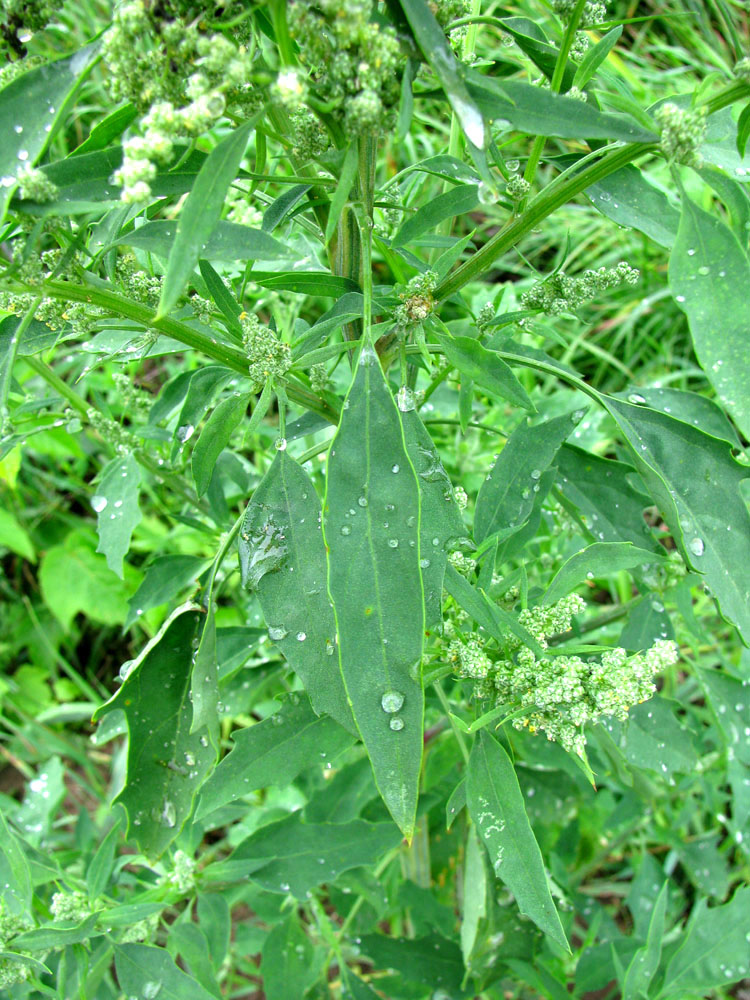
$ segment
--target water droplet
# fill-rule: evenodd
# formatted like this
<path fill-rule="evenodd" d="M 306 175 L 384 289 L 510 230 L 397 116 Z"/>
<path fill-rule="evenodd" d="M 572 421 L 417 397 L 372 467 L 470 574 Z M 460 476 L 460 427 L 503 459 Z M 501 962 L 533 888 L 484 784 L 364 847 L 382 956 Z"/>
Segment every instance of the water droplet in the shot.
<path fill-rule="evenodd" d="M 158 995 L 162 987 L 162 983 L 158 981 L 148 981 L 143 985 L 142 994 L 144 1000 L 154 1000 Z"/>
<path fill-rule="evenodd" d="M 183 443 L 187 442 L 192 436 L 195 430 L 194 426 L 190 424 L 182 425 L 177 428 L 176 435 L 179 441 Z"/>
<path fill-rule="evenodd" d="M 541 472 L 539 469 L 535 469 L 531 471 L 530 475 L 531 479 L 535 480 L 539 480 L 541 477 Z"/>
<path fill-rule="evenodd" d="M 185 762 L 190 768 L 196 764 L 196 759 L 194 755 L 189 752 L 185 752 L 184 756 Z"/>
<path fill-rule="evenodd" d="M 506 168 L 509 172 L 513 173 L 517 172 L 520 168 L 520 161 L 517 159 L 508 159 L 505 164 Z"/>
<path fill-rule="evenodd" d="M 684 303 L 686 300 L 684 295 L 677 295 L 675 298 L 678 303 Z"/>
<path fill-rule="evenodd" d="M 390 690 L 383 693 L 381 700 L 381 705 L 384 712 L 391 714 L 398 712 L 402 707 L 404 703 L 405 697 L 402 693 L 396 690 Z"/>
<path fill-rule="evenodd" d="M 492 187 L 492 186 L 483 181 L 478 185 L 478 199 L 481 204 L 493 204 L 497 199 L 497 194 Z"/>
<path fill-rule="evenodd" d="M 91 499 L 90 503 L 93 510 L 98 513 L 102 512 L 106 507 L 108 502 L 106 497 L 98 495 L 94 495 Z"/>
<path fill-rule="evenodd" d="M 637 393 L 632 393 L 627 397 L 629 402 L 633 404 L 639 405 L 647 403 L 645 397 Z"/>
<path fill-rule="evenodd" d="M 398 464 L 394 464 L 391 469 L 392 473 L 396 474 L 400 471 L 400 467 Z"/>
<path fill-rule="evenodd" d="M 202 736 L 201 736 L 199 741 L 201 745 L 205 748 L 208 747 L 209 743 L 208 738 L 204 735 Z"/>
<path fill-rule="evenodd" d="M 702 556 L 704 554 L 705 546 L 704 541 L 698 537 L 694 537 L 689 542 L 688 546 L 692 554 L 698 557 Z"/>
<path fill-rule="evenodd" d="M 273 627 L 269 627 L 268 632 L 269 638 L 274 641 L 279 641 L 284 639 L 288 635 L 288 631 L 282 626 L 277 626 Z"/>
<path fill-rule="evenodd" d="M 277 451 L 285 451 L 287 446 L 287 442 L 285 438 L 280 437 L 275 440 L 275 447 Z"/>
<path fill-rule="evenodd" d="M 368 501 L 366 497 L 362 496 L 358 498 L 358 505 L 363 508 L 368 506 Z"/>
<path fill-rule="evenodd" d="M 389 726 L 392 731 L 401 731 L 404 727 L 404 721 L 399 717 L 394 716 L 390 720 Z"/>
<path fill-rule="evenodd" d="M 29 154 L 27 150 L 23 149 L 18 151 L 17 156 L 18 159 L 24 162 L 28 160 Z"/>
<path fill-rule="evenodd" d="M 341 530 L 341 534 L 345 536 L 347 536 L 352 533 L 351 532 L 351 526 L 347 524 L 346 524 L 342 526 Z"/>
<path fill-rule="evenodd" d="M 430 564 L 430 560 L 425 558 L 424 558 L 420 560 L 420 567 L 423 569 L 429 568 Z"/>
<path fill-rule="evenodd" d="M 393 549 L 398 548 L 399 544 L 399 543 L 398 539 L 394 538 L 392 538 L 388 540 L 388 546 Z"/>
<path fill-rule="evenodd" d="M 302 642 L 303 640 L 304 642 L 307 637 L 305 631 L 301 631 L 296 634 L 296 640 Z"/>
<path fill-rule="evenodd" d="M 398 391 L 397 396 L 397 403 L 398 409 L 402 412 L 406 412 L 413 411 L 416 407 L 416 400 L 414 391 L 409 386 L 401 386 Z"/>
<path fill-rule="evenodd" d="M 695 255 L 696 251 L 694 248 L 691 248 L 687 250 L 687 252 L 688 256 L 692 256 Z"/>
<path fill-rule="evenodd" d="M 710 267 L 707 265 L 703 265 L 698 268 L 698 274 L 703 275 L 701 276 L 706 276 L 710 274 Z"/>
<path fill-rule="evenodd" d="M 18 134 L 22 134 L 23 130 L 23 126 L 19 124 L 14 125 L 14 131 Z"/>

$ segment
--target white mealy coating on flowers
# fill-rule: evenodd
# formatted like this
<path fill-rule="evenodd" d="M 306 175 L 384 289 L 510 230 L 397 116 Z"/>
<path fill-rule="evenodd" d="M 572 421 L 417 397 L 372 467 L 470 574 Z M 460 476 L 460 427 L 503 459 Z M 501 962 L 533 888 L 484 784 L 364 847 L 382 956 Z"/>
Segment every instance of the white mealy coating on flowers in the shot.
<path fill-rule="evenodd" d="M 656 111 L 654 115 L 660 129 L 661 139 L 660 148 L 668 160 L 699 168 L 703 161 L 698 150 L 706 135 L 706 108 L 682 109 L 671 102 L 665 102 Z"/>
<path fill-rule="evenodd" d="M 622 648 L 614 648 L 603 653 L 600 659 L 584 659 L 576 655 L 545 656 L 538 658 L 514 636 L 507 640 L 503 657 L 493 661 L 486 651 L 481 636 L 473 635 L 466 639 L 452 639 L 445 654 L 460 676 L 476 680 L 475 692 L 478 697 L 495 700 L 498 705 L 517 705 L 528 710 L 513 721 L 514 728 L 545 731 L 548 739 L 560 742 L 565 749 L 582 755 L 585 748 L 584 724 L 609 716 L 625 719 L 631 706 L 648 699 L 655 692 L 654 676 L 678 660 L 676 643 L 659 639 L 648 651 L 630 656 Z M 548 636 L 569 630 L 573 616 L 584 609 L 585 603 L 579 595 L 572 594 L 549 606 L 522 610 L 518 620 L 534 637 L 543 649 L 548 649 Z"/>
<path fill-rule="evenodd" d="M 586 270 L 580 276 L 570 277 L 562 270 L 541 281 L 537 282 L 521 296 L 521 307 L 525 309 L 539 309 L 550 316 L 574 310 L 601 292 L 623 283 L 634 285 L 639 280 L 640 272 L 624 261 L 620 261 L 614 268 L 601 267 L 596 270 Z"/>
<path fill-rule="evenodd" d="M 291 365 L 291 351 L 289 345 L 279 340 L 273 331 L 259 321 L 255 315 L 244 313 L 239 316 L 243 334 L 243 343 L 248 359 L 248 373 L 256 385 L 264 385 L 269 377 L 283 377 Z"/>
<path fill-rule="evenodd" d="M 398 294 L 402 304 L 396 307 L 394 311 L 394 318 L 398 326 L 404 329 L 423 321 L 432 313 L 434 306 L 433 294 L 438 282 L 438 276 L 436 272 L 428 270 L 423 273 L 415 276 L 410 279 L 405 289 Z"/>
<path fill-rule="evenodd" d="M 79 922 L 89 915 L 91 911 L 87 894 L 80 891 L 61 891 L 53 894 L 50 907 L 54 922 L 65 921 L 74 921 Z"/>

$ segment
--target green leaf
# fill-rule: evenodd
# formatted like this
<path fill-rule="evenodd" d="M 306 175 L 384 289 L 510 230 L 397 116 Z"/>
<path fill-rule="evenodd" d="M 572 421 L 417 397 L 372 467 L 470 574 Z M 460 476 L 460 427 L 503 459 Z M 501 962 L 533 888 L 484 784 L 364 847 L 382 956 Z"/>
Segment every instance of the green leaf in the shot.
<path fill-rule="evenodd" d="M 70 155 L 77 156 L 104 149 L 115 139 L 119 137 L 138 115 L 138 109 L 131 103 L 126 103 L 105 116 L 101 121 L 92 128 L 86 140 L 74 149 Z"/>
<path fill-rule="evenodd" d="M 618 225 L 639 230 L 661 246 L 671 249 L 676 239 L 681 215 L 664 192 L 659 189 L 634 165 L 628 164 L 587 188 L 585 192 L 599 211 Z"/>
<path fill-rule="evenodd" d="M 77 89 L 93 67 L 97 46 L 91 45 L 80 50 L 68 58 L 39 66 L 19 76 L 0 91 L 0 133 L 4 137 L 0 153 L 0 221 L 4 220 L 10 197 L 17 184 L 17 175 L 20 168 L 34 164 L 66 116 L 71 101 Z"/>
<path fill-rule="evenodd" d="M 449 545 L 467 534 L 453 494 L 453 487 L 443 467 L 430 435 L 416 412 L 413 408 L 401 413 L 406 448 L 419 480 L 421 510 L 420 525 L 420 565 L 422 573 L 425 607 L 425 629 L 437 627 L 442 621 L 442 590 Z"/>
<path fill-rule="evenodd" d="M 485 128 L 481 113 L 467 90 L 462 71 L 449 45 L 445 34 L 436 19 L 426 0 L 398 0 L 423 56 L 435 73 L 468 140 L 477 148 L 483 149 L 485 145 Z"/>
<path fill-rule="evenodd" d="M 222 313 L 227 324 L 227 328 L 240 339 L 242 334 L 242 329 L 239 317 L 241 313 L 241 307 L 211 264 L 206 260 L 200 259 L 199 264 L 199 269 L 211 297 Z"/>
<path fill-rule="evenodd" d="M 336 656 L 336 623 L 326 589 L 326 552 L 320 529 L 321 506 L 311 478 L 284 450 L 280 450 L 248 505 L 240 531 L 239 552 L 243 581 L 255 587 L 271 638 L 303 682 L 316 712 L 325 712 L 350 731 L 356 731 Z"/>
<path fill-rule="evenodd" d="M 484 854 L 474 825 L 469 825 L 467 832 L 463 885 L 463 905 L 460 938 L 462 954 L 465 966 L 470 968 L 472 955 L 476 943 L 481 923 L 487 917 L 487 897 L 489 888 Z"/>
<path fill-rule="evenodd" d="M 560 568 L 541 599 L 541 604 L 550 605 L 568 594 L 579 584 L 588 578 L 594 578 L 611 575 L 622 570 L 649 563 L 660 561 L 661 557 L 654 552 L 638 548 L 630 542 L 595 542 L 571 556 Z"/>
<path fill-rule="evenodd" d="M 218 404 L 205 424 L 197 441 L 191 457 L 191 468 L 198 496 L 203 496 L 209 486 L 217 459 L 229 442 L 230 438 L 245 414 L 253 394 L 236 392 L 223 400 Z"/>
<path fill-rule="evenodd" d="M 307 988 L 315 978 L 316 972 L 313 963 L 314 951 L 309 938 L 302 928 L 297 914 L 293 912 L 273 927 L 266 937 L 263 945 L 261 971 L 263 979 L 263 992 L 266 1000 L 289 1000 L 293 997 L 302 998 Z"/>
<path fill-rule="evenodd" d="M 623 25 L 619 25 L 609 31 L 593 46 L 588 50 L 575 71 L 573 86 L 581 89 L 592 79 L 599 67 L 604 61 L 620 38 L 623 30 Z"/>
<path fill-rule="evenodd" d="M 750 733 L 748 727 L 747 687 L 743 681 L 717 670 L 701 670 L 698 675 L 715 715 L 719 729 L 731 751 L 730 758 L 737 759 L 743 764 L 750 766 Z"/>
<path fill-rule="evenodd" d="M 559 449 L 583 415 L 583 411 L 575 411 L 532 426 L 522 422 L 510 436 L 479 491 L 477 498 L 474 521 L 474 537 L 478 543 L 509 527 L 520 528 L 531 513 L 541 474 L 552 464 Z"/>
<path fill-rule="evenodd" d="M 232 379 L 237 379 L 236 373 L 220 365 L 208 365 L 192 373 L 178 419 L 172 452 L 172 461 L 176 458 L 193 435 L 197 426 L 223 387 Z"/>
<path fill-rule="evenodd" d="M 199 247 L 199 257 L 205 260 L 234 261 L 284 259 L 290 256 L 289 250 L 281 243 L 261 230 L 220 220 Z M 179 229 L 179 222 L 157 220 L 150 222 L 115 240 L 110 246 L 125 245 L 138 248 L 168 258 L 172 252 Z M 196 259 L 188 272 L 192 272 Z"/>
<path fill-rule="evenodd" d="M 171 954 L 175 959 L 179 956 L 183 964 L 198 983 L 215 996 L 216 1000 L 223 1000 L 211 960 L 208 942 L 204 929 L 192 922 L 182 921 L 175 921 L 170 927 L 167 946 Z"/>
<path fill-rule="evenodd" d="M 48 549 L 42 560 L 40 568 L 40 581 L 42 594 L 47 605 L 67 631 L 76 614 L 82 612 L 90 619 L 108 625 L 120 624 L 125 621 L 128 611 L 126 602 L 127 586 L 114 575 L 108 567 L 104 558 L 94 553 L 89 536 L 82 532 L 73 532 L 66 538 L 64 543 Z"/>
<path fill-rule="evenodd" d="M 503 28 L 511 37 L 523 52 L 527 55 L 550 81 L 555 71 L 559 53 L 558 48 L 550 43 L 542 29 L 533 21 L 525 17 L 508 17 L 501 20 Z M 566 62 L 562 83 L 563 90 L 568 90 L 573 82 L 574 66 L 569 58 Z"/>
<path fill-rule="evenodd" d="M 713 400 L 694 392 L 666 387 L 645 387 L 626 394 L 617 394 L 632 403 L 640 403 L 697 427 L 705 433 L 729 442 L 734 447 L 739 448 L 739 440 L 735 429 L 721 407 Z"/>
<path fill-rule="evenodd" d="M 215 620 L 215 602 L 213 598 L 213 586 L 214 578 L 210 576 L 210 582 L 204 601 L 206 612 L 200 629 L 200 638 L 193 662 L 189 699 L 192 705 L 191 734 L 201 730 L 205 727 L 211 731 L 215 739 L 218 734 L 217 729 L 219 685 L 217 662 L 217 632 Z"/>
<path fill-rule="evenodd" d="M 126 784 L 115 800 L 122 803 L 128 812 L 128 836 L 134 836 L 142 850 L 150 857 L 158 857 L 178 835 L 191 811 L 198 789 L 215 762 L 216 754 L 206 731 L 190 733 L 193 712 L 189 697 L 194 638 L 203 617 L 194 607 L 185 606 L 175 612 L 132 664 L 122 685 L 113 697 L 94 714 L 94 722 L 112 710 L 120 709 L 126 713 L 129 734 Z"/>
<path fill-rule="evenodd" d="M 675 633 L 668 613 L 659 598 L 659 592 L 644 595 L 640 601 L 633 606 L 629 613 L 627 621 L 618 641 L 618 645 L 630 651 L 641 651 L 649 648 L 659 639 L 675 639 Z"/>
<path fill-rule="evenodd" d="M 551 896 L 541 854 L 526 814 L 523 798 L 513 766 L 504 748 L 483 728 L 476 738 L 469 760 L 467 779 L 467 801 L 470 814 L 486 847 L 496 875 L 505 883 L 514 895 L 521 912 L 531 918 L 542 931 L 567 951 L 568 943 Z"/>
<path fill-rule="evenodd" d="M 535 413 L 535 408 L 525 390 L 510 368 L 495 352 L 488 350 L 474 338 L 461 336 L 451 338 L 439 332 L 436 336 L 444 351 L 447 360 L 465 376 L 484 388 L 490 395 L 509 401 Z"/>
<path fill-rule="evenodd" d="M 669 281 L 672 294 L 687 316 L 696 355 L 719 398 L 732 416 L 745 437 L 750 437 L 750 367 L 747 362 L 747 309 L 737 289 L 750 287 L 750 260 L 732 231 L 719 219 L 701 209 L 685 196 L 678 235 L 669 260 Z"/>
<path fill-rule="evenodd" d="M 562 497 L 584 515 L 591 527 L 591 532 L 597 540 L 606 542 L 631 541 L 635 546 L 663 554 L 663 549 L 653 538 L 642 513 L 651 503 L 649 496 L 632 486 L 629 478 L 637 476 L 633 466 L 598 456 L 565 443 L 555 458 L 559 476 L 557 485 Z"/>
<path fill-rule="evenodd" d="M 316 716 L 308 699 L 294 692 L 274 714 L 261 722 L 234 732 L 231 752 L 223 759 L 201 789 L 200 802 L 196 814 L 199 819 L 227 802 L 236 800 L 259 788 L 288 785 L 301 772 L 322 761 L 331 762 L 354 743 L 354 737 L 328 716 Z"/>
<path fill-rule="evenodd" d="M 215 1000 L 214 994 L 209 992 L 192 977 L 179 969 L 167 951 L 161 948 L 138 944 L 115 945 L 115 965 L 120 989 L 129 995 L 140 997 L 158 996 L 159 1000 Z"/>
<path fill-rule="evenodd" d="M 403 223 L 393 238 L 391 245 L 395 248 L 407 245 L 425 233 L 435 229 L 444 219 L 450 219 L 473 210 L 479 203 L 478 186 L 461 184 L 425 203 Z"/>
<path fill-rule="evenodd" d="M 673 954 L 667 966 L 663 985 L 658 997 L 703 993 L 716 987 L 725 988 L 743 977 L 750 962 L 750 947 L 747 936 L 747 929 L 750 924 L 750 888 L 739 888 L 729 903 L 709 909 L 705 899 L 700 900 L 693 910 L 679 947 Z"/>
<path fill-rule="evenodd" d="M 99 538 L 97 552 L 104 554 L 111 570 L 123 579 L 123 560 L 129 549 L 132 535 L 142 516 L 138 503 L 141 474 L 140 467 L 133 453 L 129 452 L 111 460 L 102 471 L 95 495 L 91 497 L 91 505 L 97 514 L 97 530 Z"/>
<path fill-rule="evenodd" d="M 394 987 L 402 980 L 413 983 L 418 983 L 423 990 L 426 983 L 432 990 L 445 990 L 449 997 L 458 999 L 469 995 L 461 986 L 465 971 L 458 945 L 453 941 L 436 934 L 414 939 L 388 937 L 381 934 L 362 935 L 359 945 L 361 953 L 370 957 L 377 970 L 395 970 L 399 977 L 390 980 Z M 383 983 L 382 979 L 377 979 L 379 986 Z"/>
<path fill-rule="evenodd" d="M 344 966 L 341 970 L 343 991 L 342 989 L 342 1000 L 379 1000 L 379 996 L 375 992 L 370 985 L 361 979 L 348 967 Z"/>
<path fill-rule="evenodd" d="M 177 304 L 200 257 L 206 257 L 204 246 L 216 228 L 227 192 L 238 171 L 250 133 L 254 127 L 255 118 L 235 129 L 212 150 L 197 176 L 194 184 L 181 210 L 174 241 L 170 251 L 165 278 L 157 314 L 159 318 L 166 316 Z"/>
<path fill-rule="evenodd" d="M 357 177 L 359 145 L 355 138 L 349 143 L 344 156 L 338 183 L 331 199 L 325 234 L 325 241 L 327 245 L 336 231 L 338 223 Z"/>
<path fill-rule="evenodd" d="M 353 292 L 360 292 L 359 284 L 351 278 L 335 275 L 325 271 L 318 271 L 296 272 L 289 271 L 276 273 L 258 272 L 253 272 L 253 281 L 260 286 L 271 289 L 289 291 L 305 295 L 316 296 L 329 296 L 337 299 L 345 294 Z"/>
<path fill-rule="evenodd" d="M 735 625 L 746 643 L 750 643 L 750 517 L 740 491 L 740 484 L 748 475 L 748 470 L 733 459 L 727 444 L 665 414 L 608 397 L 602 401 L 617 422 L 632 453 L 634 462 L 659 508 L 688 565 L 704 575 L 723 616 Z"/>
<path fill-rule="evenodd" d="M 697 759 L 692 736 L 676 716 L 679 704 L 657 695 L 631 708 L 626 723 L 620 723 L 612 719 L 605 723 L 605 727 L 619 746 L 628 762 L 634 766 L 654 771 L 667 780 L 677 773 L 690 774 L 696 765 Z"/>
<path fill-rule="evenodd" d="M 179 554 L 158 556 L 147 566 L 143 580 L 128 602 L 129 611 L 123 627 L 127 628 L 147 611 L 169 602 L 195 581 L 210 564 L 210 560 L 203 559 L 197 556 Z"/>
<path fill-rule="evenodd" d="M 657 136 L 626 116 L 600 112 L 591 104 L 563 96 L 521 81 L 504 79 L 501 83 L 470 69 L 466 75 L 468 89 L 485 118 L 507 121 L 509 126 L 526 134 L 578 139 L 584 136 L 590 139 L 603 139 L 649 143 L 659 141 Z"/>
<path fill-rule="evenodd" d="M 539 658 L 543 658 L 545 654 L 542 648 L 534 638 L 518 621 L 516 616 L 504 610 L 489 599 L 483 591 L 475 588 L 452 566 L 447 564 L 445 576 L 445 588 L 459 605 L 485 630 L 501 644 L 505 643 L 508 631 L 513 634 Z"/>
<path fill-rule="evenodd" d="M 24 911 L 28 911 L 31 904 L 32 894 L 31 868 L 21 845 L 21 841 L 10 828 L 2 811 L 0 811 L 0 850 L 7 860 L 7 869 L 12 879 L 5 888 L 8 893 L 16 897 Z"/>
<path fill-rule="evenodd" d="M 99 845 L 86 871 L 86 879 L 89 901 L 93 904 L 104 892 L 114 869 L 115 853 L 122 837 L 121 826 L 121 816 L 118 811 L 115 816 L 115 820 L 108 832 Z"/>
<path fill-rule="evenodd" d="M 51 949 L 62 949 L 69 945 L 80 943 L 87 940 L 91 936 L 99 914 L 93 913 L 81 920 L 75 921 L 63 921 L 59 924 L 55 923 L 43 925 L 18 935 L 13 940 L 13 949 L 23 949 L 45 951 Z"/>
<path fill-rule="evenodd" d="M 25 530 L 18 522 L 12 514 L 0 508 L 0 547 L 6 548 L 31 562 L 36 562 L 36 554 L 33 542 Z"/>
<path fill-rule="evenodd" d="M 415 818 L 421 762 L 424 697 L 419 674 L 424 628 L 423 586 L 420 570 L 420 519 L 418 481 L 406 450 L 400 416 L 373 349 L 363 348 L 329 454 L 324 519 L 325 541 L 329 552 L 328 587 L 336 618 L 340 667 L 354 719 L 371 760 L 377 785 L 390 812 L 406 836 L 411 836 Z M 399 601 L 391 600 L 394 586 L 398 588 Z"/>
<path fill-rule="evenodd" d="M 277 822 L 267 824 L 240 843 L 228 860 L 212 867 L 221 876 L 249 877 L 268 891 L 278 893 L 292 893 L 297 899 L 305 900 L 309 891 L 322 884 L 332 882 L 343 872 L 356 867 L 372 865 L 401 841 L 401 835 L 392 823 L 369 823 L 358 819 L 342 824 L 307 824 L 302 821 L 300 814 L 296 812 Z"/>

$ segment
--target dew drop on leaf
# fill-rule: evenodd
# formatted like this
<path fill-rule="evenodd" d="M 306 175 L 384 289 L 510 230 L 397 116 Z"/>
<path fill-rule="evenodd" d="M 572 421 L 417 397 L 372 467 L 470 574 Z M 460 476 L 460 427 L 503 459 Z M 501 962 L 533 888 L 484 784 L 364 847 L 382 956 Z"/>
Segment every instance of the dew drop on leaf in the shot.
<path fill-rule="evenodd" d="M 91 498 L 91 506 L 95 512 L 99 513 L 103 511 L 106 507 L 108 502 L 107 498 L 99 495 L 96 495 Z"/>
<path fill-rule="evenodd" d="M 402 707 L 404 703 L 405 697 L 402 693 L 396 690 L 388 690 L 382 695 L 381 702 L 382 709 L 387 713 L 392 714 L 398 712 Z"/>
<path fill-rule="evenodd" d="M 389 726 L 392 731 L 401 731 L 404 727 L 404 721 L 399 717 L 394 716 L 390 720 Z"/>
<path fill-rule="evenodd" d="M 283 639 L 288 635 L 288 631 L 282 626 L 277 626 L 273 627 L 269 627 L 268 632 L 269 638 L 274 641 L 279 641 Z"/>
<path fill-rule="evenodd" d="M 702 556 L 704 554 L 705 546 L 704 541 L 698 537 L 693 537 L 690 541 L 688 546 L 692 554 L 698 557 Z"/>

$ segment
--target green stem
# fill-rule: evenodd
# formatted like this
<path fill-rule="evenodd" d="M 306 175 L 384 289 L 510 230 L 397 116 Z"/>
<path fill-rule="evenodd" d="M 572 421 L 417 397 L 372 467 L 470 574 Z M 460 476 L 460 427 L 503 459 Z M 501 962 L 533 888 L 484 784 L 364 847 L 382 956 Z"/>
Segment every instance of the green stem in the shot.
<path fill-rule="evenodd" d="M 488 270 L 500 255 L 515 245 L 540 222 L 583 190 L 653 149 L 652 144 L 634 143 L 607 152 L 599 161 L 571 176 L 559 177 L 537 195 L 522 214 L 511 220 L 507 226 L 493 237 L 478 251 L 443 280 L 436 290 L 435 297 L 439 301 L 448 298 L 469 282 Z"/>
<path fill-rule="evenodd" d="M 247 375 L 247 359 L 240 350 L 208 336 L 183 322 L 170 317 L 155 319 L 155 313 L 151 308 L 97 284 L 83 285 L 61 281 L 48 281 L 43 287 L 44 294 L 57 300 L 78 302 L 91 304 L 154 329 L 215 360 L 243 375 Z M 334 408 L 296 380 L 289 379 L 287 383 L 287 394 L 292 401 L 337 425 L 340 415 Z M 8 290 L 25 293 L 31 289 L 21 285 L 12 285 Z"/>

